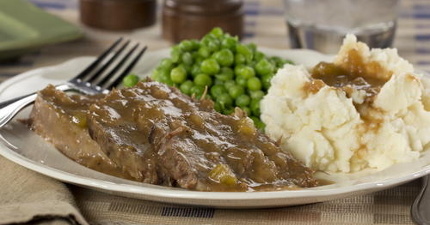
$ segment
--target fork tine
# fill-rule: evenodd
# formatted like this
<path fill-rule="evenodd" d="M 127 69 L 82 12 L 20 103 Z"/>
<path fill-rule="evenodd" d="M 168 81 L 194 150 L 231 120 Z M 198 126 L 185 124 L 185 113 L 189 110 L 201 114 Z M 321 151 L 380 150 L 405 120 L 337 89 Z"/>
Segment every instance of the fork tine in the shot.
<path fill-rule="evenodd" d="M 95 80 L 99 78 L 102 74 L 115 60 L 124 50 L 128 45 L 130 42 L 130 40 L 127 40 L 114 54 L 107 62 L 94 73 L 90 76 L 87 78 L 86 82 L 92 83 Z"/>
<path fill-rule="evenodd" d="M 98 66 L 96 65 L 99 65 L 101 61 L 105 59 L 108 54 L 121 42 L 123 38 L 122 37 L 117 40 L 106 50 L 92 63 L 84 70 L 78 74 L 75 78 L 76 79 L 81 79 L 81 80 L 88 74 Z"/>
<path fill-rule="evenodd" d="M 114 76 L 123 65 L 128 58 L 129 60 L 130 55 L 134 52 L 139 45 L 139 43 L 137 43 L 128 51 L 116 65 L 109 73 L 104 75 L 104 78 L 98 82 L 97 86 L 104 87 L 107 82 Z"/>
<path fill-rule="evenodd" d="M 106 83 L 110 80 L 108 79 L 102 84 L 106 87 L 105 88 L 109 90 L 119 85 L 122 81 L 125 76 L 128 75 L 133 68 L 142 56 L 147 49 L 147 46 L 144 46 L 137 54 L 122 72 L 109 84 Z M 123 65 L 138 46 L 140 44 L 136 44 L 133 49 L 130 50 L 130 51 L 116 67 L 117 67 L 115 73 L 120 67 L 124 66 Z"/>

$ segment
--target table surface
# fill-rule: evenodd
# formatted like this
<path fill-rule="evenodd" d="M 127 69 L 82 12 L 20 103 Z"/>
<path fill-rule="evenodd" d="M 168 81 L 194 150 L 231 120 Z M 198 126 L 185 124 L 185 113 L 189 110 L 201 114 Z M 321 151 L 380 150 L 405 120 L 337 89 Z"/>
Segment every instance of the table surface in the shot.
<path fill-rule="evenodd" d="M 85 218 L 92 224 L 124 224 L 129 223 L 152 224 L 261 224 L 270 221 L 270 224 L 413 224 L 410 215 L 410 206 L 420 189 L 421 181 L 416 180 L 397 187 L 374 193 L 309 205 L 274 209 L 236 210 L 198 208 L 143 201 L 118 197 L 74 186 L 68 186 L 76 198 L 78 205 Z M 114 40 L 121 36 L 137 40 L 148 45 L 150 50 L 155 50 L 171 46 L 171 44 L 161 38 L 161 29 L 159 15 L 155 25 L 149 27 L 128 32 L 111 32 L 88 28 L 80 22 L 79 17 L 77 0 L 30 0 L 36 5 L 82 28 L 85 33 L 85 37 L 75 41 L 47 46 L 14 62 L 0 63 L 0 81 L 4 80 L 28 70 L 46 66 L 55 65 L 80 56 L 94 56 L 98 54 Z M 419 69 L 430 72 L 430 14 L 430 0 L 403 0 L 394 46 L 398 49 L 400 55 L 411 62 Z M 286 29 L 283 17 L 282 4 L 281 0 L 245 0 L 245 35 L 244 42 L 253 42 L 260 46 L 283 49 L 289 49 Z"/>

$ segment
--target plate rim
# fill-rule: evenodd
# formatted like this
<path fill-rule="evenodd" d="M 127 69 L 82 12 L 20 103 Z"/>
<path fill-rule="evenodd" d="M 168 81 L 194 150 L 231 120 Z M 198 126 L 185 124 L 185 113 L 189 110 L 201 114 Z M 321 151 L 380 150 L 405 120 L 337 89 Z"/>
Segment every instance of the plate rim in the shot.
<path fill-rule="evenodd" d="M 173 189 L 160 186 L 147 184 L 141 185 L 134 185 L 125 183 L 117 184 L 108 181 L 85 177 L 53 168 L 39 162 L 33 161 L 14 151 L 12 146 L 8 146 L 8 142 L 0 133 L 0 139 L 2 143 L 0 146 L 0 155 L 22 166 L 34 171 L 64 182 L 82 186 L 88 188 L 106 192 L 113 194 L 126 196 L 131 195 L 142 195 L 135 198 L 173 203 L 182 203 L 186 204 L 185 200 L 196 200 L 190 205 L 203 205 L 212 207 L 233 208 L 257 208 L 276 207 L 305 204 L 331 200 L 356 194 L 373 192 L 401 184 L 418 178 L 430 173 L 430 164 L 413 173 L 404 175 L 400 177 L 385 179 L 378 182 L 373 182 L 330 188 L 326 186 L 296 190 L 253 192 L 209 192 L 212 194 L 201 194 L 208 192 L 194 191 L 177 188 Z M 89 64 L 95 57 L 77 57 L 57 65 L 39 68 L 25 72 L 5 81 L 0 84 L 0 100 L 3 96 L 6 89 L 31 76 L 36 76 L 45 73 L 50 70 L 61 70 L 63 67 L 77 65 L 85 63 Z M 298 53 L 305 54 L 320 54 L 313 51 L 289 50 L 284 50 L 273 49 L 273 52 L 288 51 L 292 54 Z M 281 199 L 289 200 L 294 199 L 294 204 L 284 203 L 279 202 L 272 204 L 267 201 Z M 166 48 L 161 50 L 149 51 L 148 54 L 165 54 Z M 250 202 L 265 200 L 256 205 L 246 205 Z M 266 51 L 270 51 L 270 48 L 262 48 Z M 125 194 L 124 188 L 128 188 Z M 160 196 L 163 199 L 155 199 Z M 300 197 L 304 199 L 299 201 Z"/>

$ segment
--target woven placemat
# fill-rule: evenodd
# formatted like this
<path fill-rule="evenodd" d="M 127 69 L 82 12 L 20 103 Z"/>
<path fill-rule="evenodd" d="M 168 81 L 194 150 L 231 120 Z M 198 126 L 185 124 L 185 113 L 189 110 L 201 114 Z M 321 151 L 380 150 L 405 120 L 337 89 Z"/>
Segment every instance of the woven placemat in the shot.
<path fill-rule="evenodd" d="M 220 209 L 169 204 L 126 198 L 112 195 L 75 186 L 69 186 L 83 215 L 90 224 L 221 224 L 225 225 L 254 224 L 367 224 L 413 224 L 409 214 L 410 207 L 421 186 L 421 180 L 416 180 L 397 187 L 365 195 L 350 197 L 326 202 L 300 206 L 266 209 Z"/>

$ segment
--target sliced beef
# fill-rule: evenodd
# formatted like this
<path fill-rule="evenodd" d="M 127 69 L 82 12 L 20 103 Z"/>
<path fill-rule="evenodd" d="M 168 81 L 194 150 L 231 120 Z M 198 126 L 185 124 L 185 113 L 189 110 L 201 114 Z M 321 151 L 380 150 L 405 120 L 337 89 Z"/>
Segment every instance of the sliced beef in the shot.
<path fill-rule="evenodd" d="M 244 191 L 254 188 L 277 188 L 293 186 L 300 186 L 304 187 L 316 185 L 316 181 L 312 178 L 312 171 L 304 166 L 290 155 L 281 151 L 269 138 L 256 130 L 250 119 L 238 110 L 236 115 L 230 116 L 220 114 L 213 110 L 212 102 L 207 100 L 199 101 L 182 94 L 178 90 L 156 82 L 141 82 L 134 88 L 114 90 L 103 99 L 91 105 L 88 121 L 88 128 L 91 136 L 114 162 L 135 175 L 140 180 L 151 183 L 178 186 L 185 188 L 208 191 Z"/>
<path fill-rule="evenodd" d="M 107 157 L 101 149 L 99 144 L 94 141 L 89 135 L 86 124 L 88 107 L 93 103 L 99 100 L 102 96 L 95 96 L 89 97 L 77 95 L 69 96 L 50 85 L 38 93 L 33 109 L 30 116 L 30 121 L 31 127 L 35 132 L 49 141 L 66 156 L 83 165 L 101 172 L 124 178 L 131 178 L 131 176 L 124 172 L 111 160 Z"/>
<path fill-rule="evenodd" d="M 254 127 L 251 120 L 240 110 L 236 110 L 235 115 L 223 115 L 213 110 L 213 103 L 208 100 L 195 100 L 166 85 L 156 82 L 149 81 L 140 83 L 132 88 L 114 90 L 102 98 L 70 97 L 49 87 L 40 93 L 32 113 L 33 129 L 53 143 L 66 155 L 84 165 L 102 171 L 100 166 L 103 161 L 103 168 L 110 166 L 108 170 L 115 171 L 122 177 L 147 183 L 178 187 L 203 191 L 234 191 L 275 190 L 279 189 L 316 186 L 318 182 L 313 178 L 313 172 L 289 154 L 284 152 L 271 140 Z M 93 163 L 94 157 L 83 157 L 81 156 L 95 154 L 98 158 L 97 163 Z M 73 122 L 83 114 L 85 123 Z M 57 131 L 48 130 L 54 123 Z M 46 120 L 42 113 L 49 115 Z"/>

